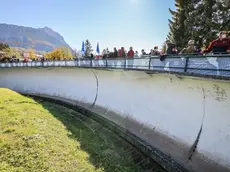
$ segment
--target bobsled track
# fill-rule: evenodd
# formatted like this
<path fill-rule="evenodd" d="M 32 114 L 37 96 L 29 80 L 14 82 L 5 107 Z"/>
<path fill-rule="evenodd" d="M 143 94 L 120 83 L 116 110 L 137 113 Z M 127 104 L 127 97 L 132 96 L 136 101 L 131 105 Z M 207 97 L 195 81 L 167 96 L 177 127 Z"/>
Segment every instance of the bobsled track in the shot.
<path fill-rule="evenodd" d="M 0 68 L 0 87 L 8 88 L 23 94 L 51 99 L 68 104 L 87 116 L 94 118 L 116 132 L 135 146 L 169 171 L 223 172 L 230 171 L 230 81 L 166 73 L 148 73 L 144 71 L 117 69 L 74 68 L 64 67 L 20 67 L 14 68 L 8 67 L 6 68 Z"/>
<path fill-rule="evenodd" d="M 157 162 L 152 158 L 144 153 L 144 151 L 139 147 L 142 145 L 137 144 L 138 138 L 132 137 L 131 133 L 126 132 L 119 127 L 115 124 L 101 117 L 96 114 L 91 113 L 85 109 L 77 106 L 74 106 L 68 103 L 58 100 L 36 96 L 29 96 L 40 102 L 48 102 L 56 105 L 60 105 L 73 110 L 77 112 L 70 115 L 74 115 L 73 120 L 81 121 L 83 125 L 90 129 L 93 132 L 97 133 L 97 137 L 98 136 L 106 142 L 107 138 L 108 139 L 112 137 L 104 137 L 109 135 L 109 136 L 113 135 L 112 140 L 113 147 L 116 151 L 116 148 L 122 149 L 123 153 L 122 158 L 125 154 L 125 160 L 130 160 L 135 164 L 135 171 L 142 172 L 168 172 L 169 167 L 171 171 L 188 171 L 180 166 L 171 166 L 163 167 Z M 114 172 L 116 171 L 119 172 L 120 170 L 113 166 L 106 166 L 106 167 L 103 171 Z M 121 164 L 117 164 L 118 167 L 123 166 L 124 159 L 119 159 Z M 104 151 L 102 149 L 95 153 L 100 153 L 99 151 Z M 112 157 L 107 156 L 108 159 Z M 132 159 L 127 159 L 127 157 L 131 158 Z M 75 124 L 79 126 L 79 123 Z M 121 152 L 117 152 L 121 155 Z M 99 162 L 103 164 L 100 160 Z M 84 135 L 81 136 L 84 137 Z"/>

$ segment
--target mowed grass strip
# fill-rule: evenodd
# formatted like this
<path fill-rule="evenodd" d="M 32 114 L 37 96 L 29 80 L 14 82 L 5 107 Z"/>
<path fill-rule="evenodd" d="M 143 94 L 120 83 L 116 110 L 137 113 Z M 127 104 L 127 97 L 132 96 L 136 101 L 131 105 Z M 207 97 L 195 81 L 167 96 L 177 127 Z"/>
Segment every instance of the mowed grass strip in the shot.
<path fill-rule="evenodd" d="M 0 171 L 11 172 L 11 171 L 20 172 L 35 171 L 70 172 L 111 172 L 131 172 L 142 171 L 133 163 L 132 154 L 126 153 L 127 149 L 127 145 L 123 146 L 123 141 L 111 132 L 105 129 L 99 124 L 90 120 L 83 121 L 76 118 L 77 112 L 59 105 L 51 103 L 46 101 L 34 100 L 7 89 L 0 89 Z"/>
<path fill-rule="evenodd" d="M 96 169 L 89 161 L 89 155 L 84 151 L 80 149 L 80 143 L 76 140 L 69 138 L 71 134 L 62 123 L 53 116 L 49 111 L 45 109 L 39 104 L 32 99 L 26 97 L 7 89 L 0 89 L 0 171 L 7 171 L 5 172 L 14 171 L 56 171 L 54 172 L 63 171 L 84 171 L 88 172 L 95 171 L 103 171 L 103 169 Z"/>

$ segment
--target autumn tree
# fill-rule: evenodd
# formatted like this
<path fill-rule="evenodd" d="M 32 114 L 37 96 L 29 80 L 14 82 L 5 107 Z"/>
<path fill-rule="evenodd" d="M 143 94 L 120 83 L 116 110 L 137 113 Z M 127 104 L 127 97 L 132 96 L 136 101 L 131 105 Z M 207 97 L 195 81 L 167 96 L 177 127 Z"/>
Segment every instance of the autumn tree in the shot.
<path fill-rule="evenodd" d="M 8 47 L 9 48 L 2 49 L 0 52 L 0 61 L 5 60 L 10 61 L 10 59 L 14 58 L 12 57 L 17 58 L 22 58 L 22 56 L 18 50 L 16 48 Z"/>
<path fill-rule="evenodd" d="M 62 51 L 65 59 L 73 59 L 73 56 L 69 48 L 63 46 L 62 48 L 61 46 L 61 51 Z"/>
<path fill-rule="evenodd" d="M 63 47 L 55 49 L 51 52 L 49 52 L 45 54 L 45 57 L 51 60 L 68 60 L 73 59 L 73 56 L 70 50 L 71 49 L 69 49 L 66 47 Z"/>
<path fill-rule="evenodd" d="M 22 55 L 18 50 L 18 49 L 11 47 L 10 46 L 10 50 L 9 53 L 10 51 L 9 55 L 10 57 L 14 57 L 13 56 L 18 58 L 22 58 L 23 56 Z"/>
<path fill-rule="evenodd" d="M 35 51 L 32 49 L 31 49 L 27 52 L 29 53 L 29 57 L 32 59 L 35 59 L 36 58 Z"/>
<path fill-rule="evenodd" d="M 0 51 L 4 50 L 5 49 L 10 48 L 8 44 L 0 43 Z"/>

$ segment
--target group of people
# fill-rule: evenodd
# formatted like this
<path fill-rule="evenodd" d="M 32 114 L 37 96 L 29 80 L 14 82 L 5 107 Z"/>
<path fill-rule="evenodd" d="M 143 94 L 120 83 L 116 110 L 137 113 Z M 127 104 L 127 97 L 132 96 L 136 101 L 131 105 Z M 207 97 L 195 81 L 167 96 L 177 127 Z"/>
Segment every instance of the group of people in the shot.
<path fill-rule="evenodd" d="M 190 40 L 188 43 L 188 46 L 181 51 L 180 54 L 204 54 L 212 52 L 214 54 L 225 54 L 230 53 L 230 33 L 223 32 L 219 32 L 218 37 L 218 38 L 212 41 L 206 49 L 202 51 L 201 49 L 195 46 L 195 44 L 194 40 Z"/>
<path fill-rule="evenodd" d="M 103 58 L 111 58 L 109 57 L 116 58 L 136 58 L 140 57 L 138 51 L 134 51 L 132 46 L 129 49 L 129 51 L 126 51 L 124 47 L 121 47 L 121 48 L 117 50 L 117 48 L 115 47 L 113 52 L 109 52 L 108 48 L 102 52 Z M 156 55 L 160 55 L 160 51 L 158 50 L 158 46 L 155 46 L 154 49 L 151 49 L 150 53 L 146 53 L 144 49 L 141 50 L 141 56 L 145 56 L 149 55 L 152 56 Z M 99 58 L 99 56 L 95 57 L 98 58 Z"/>
<path fill-rule="evenodd" d="M 188 54 L 201 55 L 206 54 L 211 52 L 214 54 L 223 54 L 230 53 L 230 33 L 228 33 L 224 31 L 218 33 L 218 38 L 212 41 L 208 47 L 204 50 L 203 50 L 199 47 L 195 45 L 195 41 L 193 40 L 189 40 L 187 46 L 180 51 L 177 49 L 176 44 L 173 43 L 168 40 L 164 43 L 163 49 L 160 52 L 157 45 L 148 53 L 147 54 L 143 48 L 140 55 L 139 56 L 138 51 L 133 51 L 133 47 L 130 47 L 128 53 L 122 46 L 120 49 L 114 48 L 113 52 L 109 52 L 108 48 L 102 52 L 103 56 L 103 58 L 119 58 L 117 57 L 126 58 L 137 58 L 141 56 L 145 56 L 150 55 L 148 56 L 168 55 Z M 96 58 L 100 58 L 98 55 Z"/>
<path fill-rule="evenodd" d="M 134 53 L 133 47 L 130 47 L 128 52 L 126 53 L 125 49 L 123 48 L 125 47 L 121 47 L 121 49 L 117 50 L 118 49 L 114 48 L 113 57 L 126 57 L 128 58 L 139 57 L 138 51 L 135 51 Z M 146 53 L 144 49 L 142 49 L 141 54 L 142 55 L 158 55 L 161 53 L 158 51 L 158 47 L 156 46 L 155 45 L 154 49 L 151 50 L 149 54 Z"/>

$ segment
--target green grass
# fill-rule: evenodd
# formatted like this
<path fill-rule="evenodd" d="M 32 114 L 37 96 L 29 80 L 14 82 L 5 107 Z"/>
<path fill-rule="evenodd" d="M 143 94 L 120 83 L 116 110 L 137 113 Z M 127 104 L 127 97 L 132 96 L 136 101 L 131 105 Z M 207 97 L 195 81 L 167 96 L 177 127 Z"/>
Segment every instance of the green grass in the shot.
<path fill-rule="evenodd" d="M 28 171 L 31 172 L 41 171 L 64 172 L 70 172 L 74 171 L 81 172 L 104 172 L 130 172 L 141 171 L 134 161 L 133 156 L 140 156 L 130 146 L 111 132 L 96 122 L 80 116 L 77 112 L 59 105 L 37 99 L 35 100 L 26 97 L 7 89 L 0 89 L 0 171 L 11 172 L 11 171 L 20 172 Z"/>

